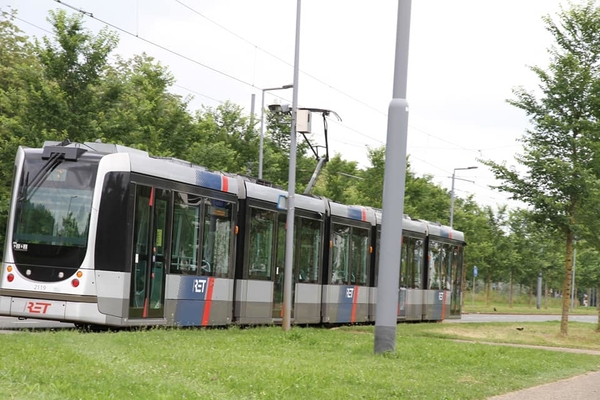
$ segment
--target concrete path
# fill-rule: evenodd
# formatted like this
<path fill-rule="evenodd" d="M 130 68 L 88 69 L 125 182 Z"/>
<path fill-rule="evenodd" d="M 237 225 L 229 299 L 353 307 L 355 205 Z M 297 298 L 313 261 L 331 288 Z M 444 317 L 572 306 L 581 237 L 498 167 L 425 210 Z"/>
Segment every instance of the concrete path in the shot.
<path fill-rule="evenodd" d="M 594 400 L 600 400 L 600 371 L 595 371 L 550 383 L 529 388 L 488 398 L 490 400 Z M 580 349 L 562 348 L 542 346 L 534 346 L 526 345 L 477 342 L 498 346 L 526 347 L 554 351 L 597 355 L 600 356 L 600 351 Z"/>
<path fill-rule="evenodd" d="M 596 400 L 600 399 L 600 371 L 597 371 L 551 383 L 534 387 L 489 398 L 491 400 L 587 400 Z"/>

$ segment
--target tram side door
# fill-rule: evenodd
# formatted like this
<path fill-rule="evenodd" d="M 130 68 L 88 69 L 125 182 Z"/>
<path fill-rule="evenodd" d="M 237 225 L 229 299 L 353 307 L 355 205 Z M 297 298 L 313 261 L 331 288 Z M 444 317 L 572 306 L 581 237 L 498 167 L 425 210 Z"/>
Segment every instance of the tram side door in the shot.
<path fill-rule="evenodd" d="M 167 217 L 169 208 L 170 194 L 168 190 L 142 185 L 136 185 L 135 196 L 134 247 L 131 277 L 131 283 L 129 307 L 129 318 L 162 318 L 164 314 L 165 280 L 165 256 L 167 252 L 165 247 L 168 242 L 166 237 L 167 229 Z"/>

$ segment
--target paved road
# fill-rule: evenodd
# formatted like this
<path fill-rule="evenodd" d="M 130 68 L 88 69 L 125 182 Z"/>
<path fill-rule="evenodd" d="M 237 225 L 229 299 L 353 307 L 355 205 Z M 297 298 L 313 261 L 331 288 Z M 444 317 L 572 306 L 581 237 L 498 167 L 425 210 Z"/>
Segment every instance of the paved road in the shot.
<path fill-rule="evenodd" d="M 448 319 L 443 322 L 456 323 L 481 322 L 534 322 L 557 321 L 561 321 L 561 315 L 525 315 L 503 314 L 483 314 L 474 313 L 470 314 L 463 314 L 460 320 L 456 320 Z M 596 323 L 598 322 L 598 316 L 594 315 L 569 315 L 569 321 Z"/>
<path fill-rule="evenodd" d="M 30 329 L 55 329 L 74 328 L 74 324 L 42 320 L 34 319 L 25 319 L 21 320 L 17 318 L 9 317 L 0 317 L 0 330 Z"/>
<path fill-rule="evenodd" d="M 489 400 L 585 400 L 596 400 L 600 399 L 600 372 L 593 372 L 585 374 L 543 385 L 489 398 Z"/>

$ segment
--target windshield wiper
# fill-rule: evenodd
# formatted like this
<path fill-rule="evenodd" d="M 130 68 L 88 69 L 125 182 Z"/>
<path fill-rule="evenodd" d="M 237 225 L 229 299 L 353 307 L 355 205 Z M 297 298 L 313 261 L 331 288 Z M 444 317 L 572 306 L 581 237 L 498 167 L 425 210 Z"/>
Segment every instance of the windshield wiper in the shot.
<path fill-rule="evenodd" d="M 33 177 L 31 183 L 25 182 L 20 196 L 18 200 L 23 201 L 27 200 L 31 196 L 27 196 L 32 192 L 28 189 L 32 188 L 34 189 L 39 185 L 46 179 L 50 172 L 52 172 L 62 161 L 62 154 L 58 153 L 54 153 Z"/>
<path fill-rule="evenodd" d="M 36 173 L 29 184 L 28 179 L 29 173 L 27 173 L 27 177 L 22 188 L 18 201 L 22 202 L 29 198 L 28 193 L 30 188 L 34 189 L 40 185 L 57 166 L 65 160 L 69 160 L 76 161 L 87 150 L 77 147 L 65 147 L 71 143 L 69 139 L 65 139 L 64 141 L 55 146 L 45 146 L 43 150 L 42 159 L 47 159 L 47 160 L 37 173 Z"/>

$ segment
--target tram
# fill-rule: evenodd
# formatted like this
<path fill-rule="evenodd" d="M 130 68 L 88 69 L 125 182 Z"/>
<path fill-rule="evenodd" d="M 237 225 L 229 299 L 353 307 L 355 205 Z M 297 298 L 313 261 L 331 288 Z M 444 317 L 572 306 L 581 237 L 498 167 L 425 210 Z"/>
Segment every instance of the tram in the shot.
<path fill-rule="evenodd" d="M 146 152 L 114 144 L 46 142 L 42 148 L 19 147 L 15 160 L 14 179 L 0 280 L 0 315 L 61 321 L 83 326 L 133 327 L 138 326 L 211 326 L 277 324 L 282 322 L 286 213 L 277 203 L 286 192 L 244 176 L 215 172 L 180 159 L 153 157 Z M 382 211 L 362 206 L 340 204 L 321 197 L 296 195 L 291 320 L 293 324 L 335 324 L 374 323 L 375 317 Z M 434 223 L 404 217 L 398 303 L 398 321 L 433 321 L 460 317 L 462 264 L 465 244 L 463 233 Z"/>

